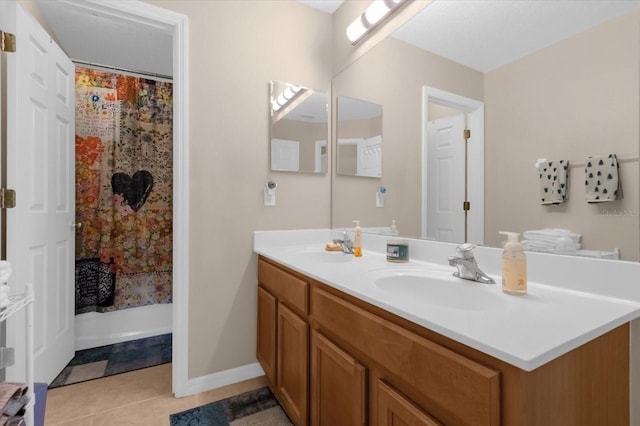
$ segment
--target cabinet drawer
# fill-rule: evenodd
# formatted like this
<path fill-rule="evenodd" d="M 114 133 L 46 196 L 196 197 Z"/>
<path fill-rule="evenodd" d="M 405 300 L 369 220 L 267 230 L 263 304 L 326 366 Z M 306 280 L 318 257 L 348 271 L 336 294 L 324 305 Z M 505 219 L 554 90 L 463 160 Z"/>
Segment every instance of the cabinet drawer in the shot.
<path fill-rule="evenodd" d="M 258 267 L 258 279 L 260 283 L 282 302 L 298 313 L 306 316 L 308 313 L 308 281 L 283 270 L 259 258 Z"/>
<path fill-rule="evenodd" d="M 316 325 L 330 333 L 340 344 L 385 369 L 405 388 L 410 391 L 413 399 L 445 424 L 486 425 L 498 425 L 500 412 L 499 391 L 499 372 L 492 370 L 369 312 L 317 287 L 313 287 L 311 312 Z"/>

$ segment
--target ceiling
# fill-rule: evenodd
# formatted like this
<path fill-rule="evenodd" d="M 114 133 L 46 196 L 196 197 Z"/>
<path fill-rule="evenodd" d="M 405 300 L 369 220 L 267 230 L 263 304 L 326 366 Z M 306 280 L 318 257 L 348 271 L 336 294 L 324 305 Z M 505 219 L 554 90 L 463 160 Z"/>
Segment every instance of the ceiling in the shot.
<path fill-rule="evenodd" d="M 640 7 L 640 0 L 435 0 L 391 36 L 482 72 L 487 72 L 590 28 Z M 302 3 L 333 14 L 342 1 L 297 0 Z"/>
<path fill-rule="evenodd" d="M 37 6 L 59 44 L 71 59 L 157 75 L 171 76 L 173 69 L 172 51 L 173 41 L 172 34 L 167 30 L 135 16 L 124 18 L 114 16 L 97 1 L 54 0 L 34 0 Z"/>
<path fill-rule="evenodd" d="M 482 72 L 487 72 L 607 21 L 640 7 L 640 1 L 635 0 L 479 0 L 436 0 L 414 18 L 394 33 L 394 37 Z"/>
<path fill-rule="evenodd" d="M 436 0 L 395 33 L 394 37 L 482 72 L 489 71 L 577 33 L 640 7 L 640 0 Z M 154 74 L 172 75 L 172 35 L 165 30 L 135 17 L 128 19 L 114 17 L 101 7 L 99 1 L 51 0 L 35 0 L 44 18 L 62 47 L 72 59 Z M 342 4 L 342 0 L 296 0 L 327 13 L 332 13 Z"/>

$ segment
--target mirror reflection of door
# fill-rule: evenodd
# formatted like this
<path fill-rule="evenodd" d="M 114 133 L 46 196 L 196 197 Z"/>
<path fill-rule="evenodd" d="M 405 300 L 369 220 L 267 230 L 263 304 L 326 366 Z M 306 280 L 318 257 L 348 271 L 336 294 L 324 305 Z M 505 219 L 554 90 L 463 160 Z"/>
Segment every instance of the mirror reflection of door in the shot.
<path fill-rule="evenodd" d="M 423 101 L 425 106 L 423 120 L 423 155 L 422 164 L 423 176 L 422 199 L 422 237 L 455 243 L 468 242 L 476 244 L 484 244 L 484 104 L 479 101 L 424 85 L 423 90 Z"/>
<path fill-rule="evenodd" d="M 272 138 L 271 143 L 271 170 L 282 171 L 300 171 L 300 142 L 296 140 L 289 140 Z"/>
<path fill-rule="evenodd" d="M 448 242 L 460 242 L 465 240 L 465 216 L 462 207 L 465 197 L 465 141 L 463 137 L 463 133 L 465 126 L 465 115 L 460 113 L 455 115 L 446 117 L 431 121 L 427 125 L 428 136 L 427 159 L 427 192 L 428 196 L 427 205 L 427 238 Z"/>
<path fill-rule="evenodd" d="M 337 174 L 367 177 L 382 177 L 382 105 L 358 99 L 338 95 L 337 102 Z"/>

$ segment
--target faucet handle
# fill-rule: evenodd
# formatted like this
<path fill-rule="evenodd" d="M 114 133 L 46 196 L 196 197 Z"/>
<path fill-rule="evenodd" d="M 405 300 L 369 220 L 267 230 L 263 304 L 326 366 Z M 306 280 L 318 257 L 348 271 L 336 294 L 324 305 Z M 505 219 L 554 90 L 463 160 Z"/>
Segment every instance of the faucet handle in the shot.
<path fill-rule="evenodd" d="M 465 243 L 457 246 L 456 250 L 466 259 L 469 259 L 473 257 L 473 250 L 476 246 L 475 244 L 471 243 Z"/>

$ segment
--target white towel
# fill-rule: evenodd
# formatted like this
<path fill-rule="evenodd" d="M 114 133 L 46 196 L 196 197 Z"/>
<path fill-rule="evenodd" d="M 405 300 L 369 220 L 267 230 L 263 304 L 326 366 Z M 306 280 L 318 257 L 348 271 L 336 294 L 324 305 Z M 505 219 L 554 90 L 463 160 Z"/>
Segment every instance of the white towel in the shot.
<path fill-rule="evenodd" d="M 531 240 L 524 239 L 520 241 L 520 242 L 524 250 L 528 251 L 532 251 L 550 253 L 554 252 L 556 245 L 555 243 L 548 243 L 550 242 Z"/>
<path fill-rule="evenodd" d="M 0 261 L 0 284 L 5 284 L 9 279 L 12 273 L 12 267 L 9 261 Z"/>
<path fill-rule="evenodd" d="M 576 254 L 579 256 L 596 258 L 616 260 L 620 260 L 620 252 L 618 248 L 616 248 L 611 251 L 591 250 L 578 250 Z"/>
<path fill-rule="evenodd" d="M 523 237 L 524 239 L 547 242 L 554 245 L 556 244 L 559 238 L 566 237 L 570 238 L 574 243 L 579 243 L 581 238 L 581 234 L 574 233 L 567 229 L 549 228 L 537 230 L 528 230 L 523 233 Z"/>
<path fill-rule="evenodd" d="M 608 156 L 596 157 L 588 157 L 585 163 L 585 195 L 587 203 L 595 203 L 612 201 L 622 199 L 623 197 L 621 185 L 619 177 L 619 165 L 615 154 L 609 154 Z"/>
<path fill-rule="evenodd" d="M 541 204 L 545 205 L 554 204 L 559 204 L 564 202 L 568 199 L 567 194 L 568 162 L 567 160 L 552 161 L 540 160 L 535 164 L 538 168 L 541 186 Z"/>

